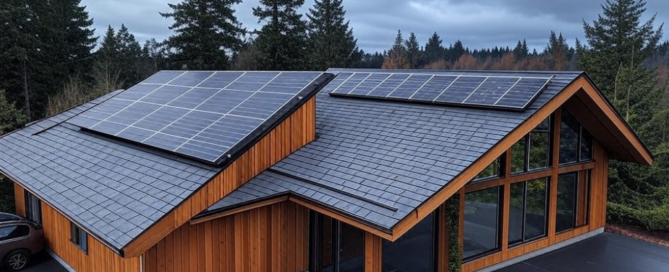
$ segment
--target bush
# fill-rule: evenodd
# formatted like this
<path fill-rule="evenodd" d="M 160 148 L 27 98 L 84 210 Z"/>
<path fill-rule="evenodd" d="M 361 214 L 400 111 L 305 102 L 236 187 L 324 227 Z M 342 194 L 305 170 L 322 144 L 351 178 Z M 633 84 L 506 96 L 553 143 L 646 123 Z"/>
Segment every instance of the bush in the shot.
<path fill-rule="evenodd" d="M 607 221 L 624 224 L 640 226 L 652 231 L 669 231 L 669 205 L 666 205 L 651 209 L 646 209 L 642 210 L 636 209 L 620 204 L 608 202 L 607 207 L 608 208 L 607 215 Z"/>

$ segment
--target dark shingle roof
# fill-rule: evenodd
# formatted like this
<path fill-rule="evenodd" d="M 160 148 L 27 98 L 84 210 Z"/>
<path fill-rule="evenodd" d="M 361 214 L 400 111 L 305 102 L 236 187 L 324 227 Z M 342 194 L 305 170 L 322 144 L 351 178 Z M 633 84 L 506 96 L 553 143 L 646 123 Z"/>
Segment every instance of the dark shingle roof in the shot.
<path fill-rule="evenodd" d="M 255 178 L 210 208 L 203 215 L 256 201 L 279 194 L 292 193 L 350 215 L 359 221 L 381 229 L 388 230 L 442 188 L 507 135 L 536 112 L 582 73 L 578 72 L 555 73 L 475 72 L 437 72 L 441 74 L 496 75 L 522 76 L 555 75 L 548 87 L 526 111 L 520 112 L 424 105 L 396 102 L 386 102 L 330 97 L 325 91 L 317 94 L 317 139 L 280 162 L 271 169 L 288 174 L 280 175 L 269 170 Z"/>
<path fill-rule="evenodd" d="M 65 214 L 84 228 L 114 248 L 120 249 L 136 237 L 207 181 L 220 170 L 173 156 L 168 156 L 127 144 L 80 131 L 78 127 L 65 122 L 70 118 L 90 108 L 119 93 L 115 92 L 50 118 L 33 124 L 24 129 L 6 135 L 0 139 L 0 170 Z"/>

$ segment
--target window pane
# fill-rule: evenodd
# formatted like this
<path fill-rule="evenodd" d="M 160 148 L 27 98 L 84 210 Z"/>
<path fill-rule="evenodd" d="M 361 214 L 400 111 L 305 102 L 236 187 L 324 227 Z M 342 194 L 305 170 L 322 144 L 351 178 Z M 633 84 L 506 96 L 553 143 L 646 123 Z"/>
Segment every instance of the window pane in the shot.
<path fill-rule="evenodd" d="M 16 230 L 17 226 L 6 226 L 8 227 L 4 227 L 0 228 L 0 241 L 11 239 L 11 234 Z"/>
<path fill-rule="evenodd" d="M 498 238 L 499 222 L 499 204 L 500 200 L 498 187 L 488 189 L 465 194 L 464 243 L 464 250 L 463 256 L 465 259 L 497 249 L 499 246 Z"/>
<path fill-rule="evenodd" d="M 546 233 L 547 223 L 546 225 L 547 195 L 548 185 L 546 179 L 540 179 L 527 182 L 527 188 L 525 210 L 525 232 L 524 237 L 526 241 L 536 238 L 545 236 L 547 232 Z"/>
<path fill-rule="evenodd" d="M 319 237 L 321 240 L 320 244 L 321 248 L 320 256 L 321 258 L 320 262 L 322 269 L 321 271 L 333 271 L 332 268 L 333 261 L 332 260 L 333 246 L 332 239 L 332 235 L 333 219 L 329 217 L 325 216 L 320 216 L 321 222 L 321 237 Z"/>
<path fill-rule="evenodd" d="M 538 169 L 549 167 L 550 134 L 551 133 L 543 132 L 534 132 L 530 134 L 530 145 L 529 166 L 529 170 L 533 170 Z"/>
<path fill-rule="evenodd" d="M 578 174 L 576 173 L 571 173 L 567 174 L 559 175 L 558 184 L 557 209 L 556 232 L 561 232 L 575 227 L 575 217 L 576 213 L 575 209 L 576 197 L 576 189 Z"/>
<path fill-rule="evenodd" d="M 580 126 L 576 119 L 570 114 L 566 110 L 562 110 L 562 118 L 560 134 L 560 145 L 559 156 L 560 158 L 559 163 L 561 164 L 577 162 L 578 158 L 578 142 L 579 130 Z"/>
<path fill-rule="evenodd" d="M 583 161 L 588 161 L 592 160 L 592 151 L 593 139 L 592 135 L 583 128 L 582 127 L 581 150 L 581 156 L 580 160 Z"/>
<path fill-rule="evenodd" d="M 521 182 L 522 183 L 517 183 L 511 184 L 510 200 L 509 223 L 509 245 L 516 244 L 522 242 L 523 236 L 523 224 L 524 220 L 523 218 L 525 183 Z"/>
<path fill-rule="evenodd" d="M 345 272 L 364 271 L 364 232 L 361 230 L 344 223 L 340 223 L 340 239 L 339 262 L 339 272 Z"/>
<path fill-rule="evenodd" d="M 511 153 L 512 159 L 511 168 L 511 172 L 514 173 L 524 172 L 525 170 L 525 153 L 526 141 L 526 137 L 524 137 L 515 144 L 512 148 L 512 155 Z"/>
<path fill-rule="evenodd" d="M 501 166 L 501 158 L 499 158 L 496 160 L 482 171 L 474 180 L 487 179 L 487 178 L 498 177 L 500 176 L 501 170 L 500 172 Z"/>
<path fill-rule="evenodd" d="M 400 238 L 394 242 L 383 240 L 382 257 L 383 262 L 382 271 L 433 271 L 433 243 L 435 239 L 433 227 L 434 227 L 434 214 L 431 214 L 419 223 Z"/>

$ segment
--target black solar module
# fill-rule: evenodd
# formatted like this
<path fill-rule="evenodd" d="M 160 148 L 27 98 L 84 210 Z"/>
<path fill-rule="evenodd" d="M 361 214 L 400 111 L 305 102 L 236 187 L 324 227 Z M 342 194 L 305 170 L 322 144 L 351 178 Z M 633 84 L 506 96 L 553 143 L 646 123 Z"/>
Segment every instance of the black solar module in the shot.
<path fill-rule="evenodd" d="M 251 138 L 269 127 L 304 99 L 313 95 L 329 80 L 332 75 L 319 72 L 239 72 L 189 71 L 162 71 L 107 101 L 73 118 L 69 122 L 89 130 L 191 157 L 214 164 L 220 162 Z"/>
<path fill-rule="evenodd" d="M 341 72 L 324 90 L 335 96 L 351 97 L 442 104 L 462 106 L 504 109 L 522 111 L 537 97 L 549 83 L 551 78 L 543 75 L 536 77 L 498 76 L 487 76 L 477 75 L 473 73 L 452 74 L 422 72 L 418 73 L 355 72 Z"/>

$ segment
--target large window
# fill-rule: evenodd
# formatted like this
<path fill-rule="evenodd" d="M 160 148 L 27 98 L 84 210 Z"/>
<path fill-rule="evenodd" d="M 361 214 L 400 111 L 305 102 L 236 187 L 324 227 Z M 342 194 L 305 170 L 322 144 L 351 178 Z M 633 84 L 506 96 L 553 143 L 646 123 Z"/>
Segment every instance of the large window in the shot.
<path fill-rule="evenodd" d="M 73 223 L 70 224 L 71 228 L 71 242 L 73 243 L 79 248 L 86 253 L 87 253 L 87 240 L 88 236 L 86 232 L 81 229 Z"/>
<path fill-rule="evenodd" d="M 24 198 L 25 206 L 26 218 L 38 224 L 41 224 L 41 211 L 40 200 L 29 192 L 25 190 Z"/>
<path fill-rule="evenodd" d="M 568 111 L 563 109 L 562 112 L 562 119 L 560 131 L 560 137 L 559 164 L 566 164 L 592 160 L 592 151 L 593 139 L 591 134 L 583 128 L 577 120 Z"/>
<path fill-rule="evenodd" d="M 512 159 L 511 166 L 511 172 L 515 174 L 530 171 L 547 168 L 550 164 L 551 119 L 549 117 L 530 133 L 516 143 L 512 148 L 511 155 Z"/>
<path fill-rule="evenodd" d="M 311 250 L 310 271 L 337 272 L 343 272 L 364 271 L 364 232 L 361 230 L 339 221 L 315 212 L 311 212 L 311 229 L 310 240 Z"/>
<path fill-rule="evenodd" d="M 463 251 L 463 258 L 466 260 L 498 250 L 500 248 L 499 235 L 500 231 L 501 187 L 496 187 L 468 193 L 465 194 L 464 238 Z"/>
<path fill-rule="evenodd" d="M 557 211 L 556 226 L 556 232 L 562 232 L 580 226 L 587 225 L 587 220 L 588 206 L 589 176 L 588 172 L 573 172 L 575 173 L 561 174 L 558 179 Z"/>
<path fill-rule="evenodd" d="M 382 271 L 386 272 L 421 271 L 434 271 L 434 244 L 436 240 L 435 229 L 435 215 L 431 214 L 394 242 L 383 240 L 382 255 Z"/>
<path fill-rule="evenodd" d="M 547 235 L 547 230 L 548 186 L 547 178 L 544 178 L 535 180 L 511 184 L 509 220 L 509 245 L 514 245 L 530 241 Z"/>

